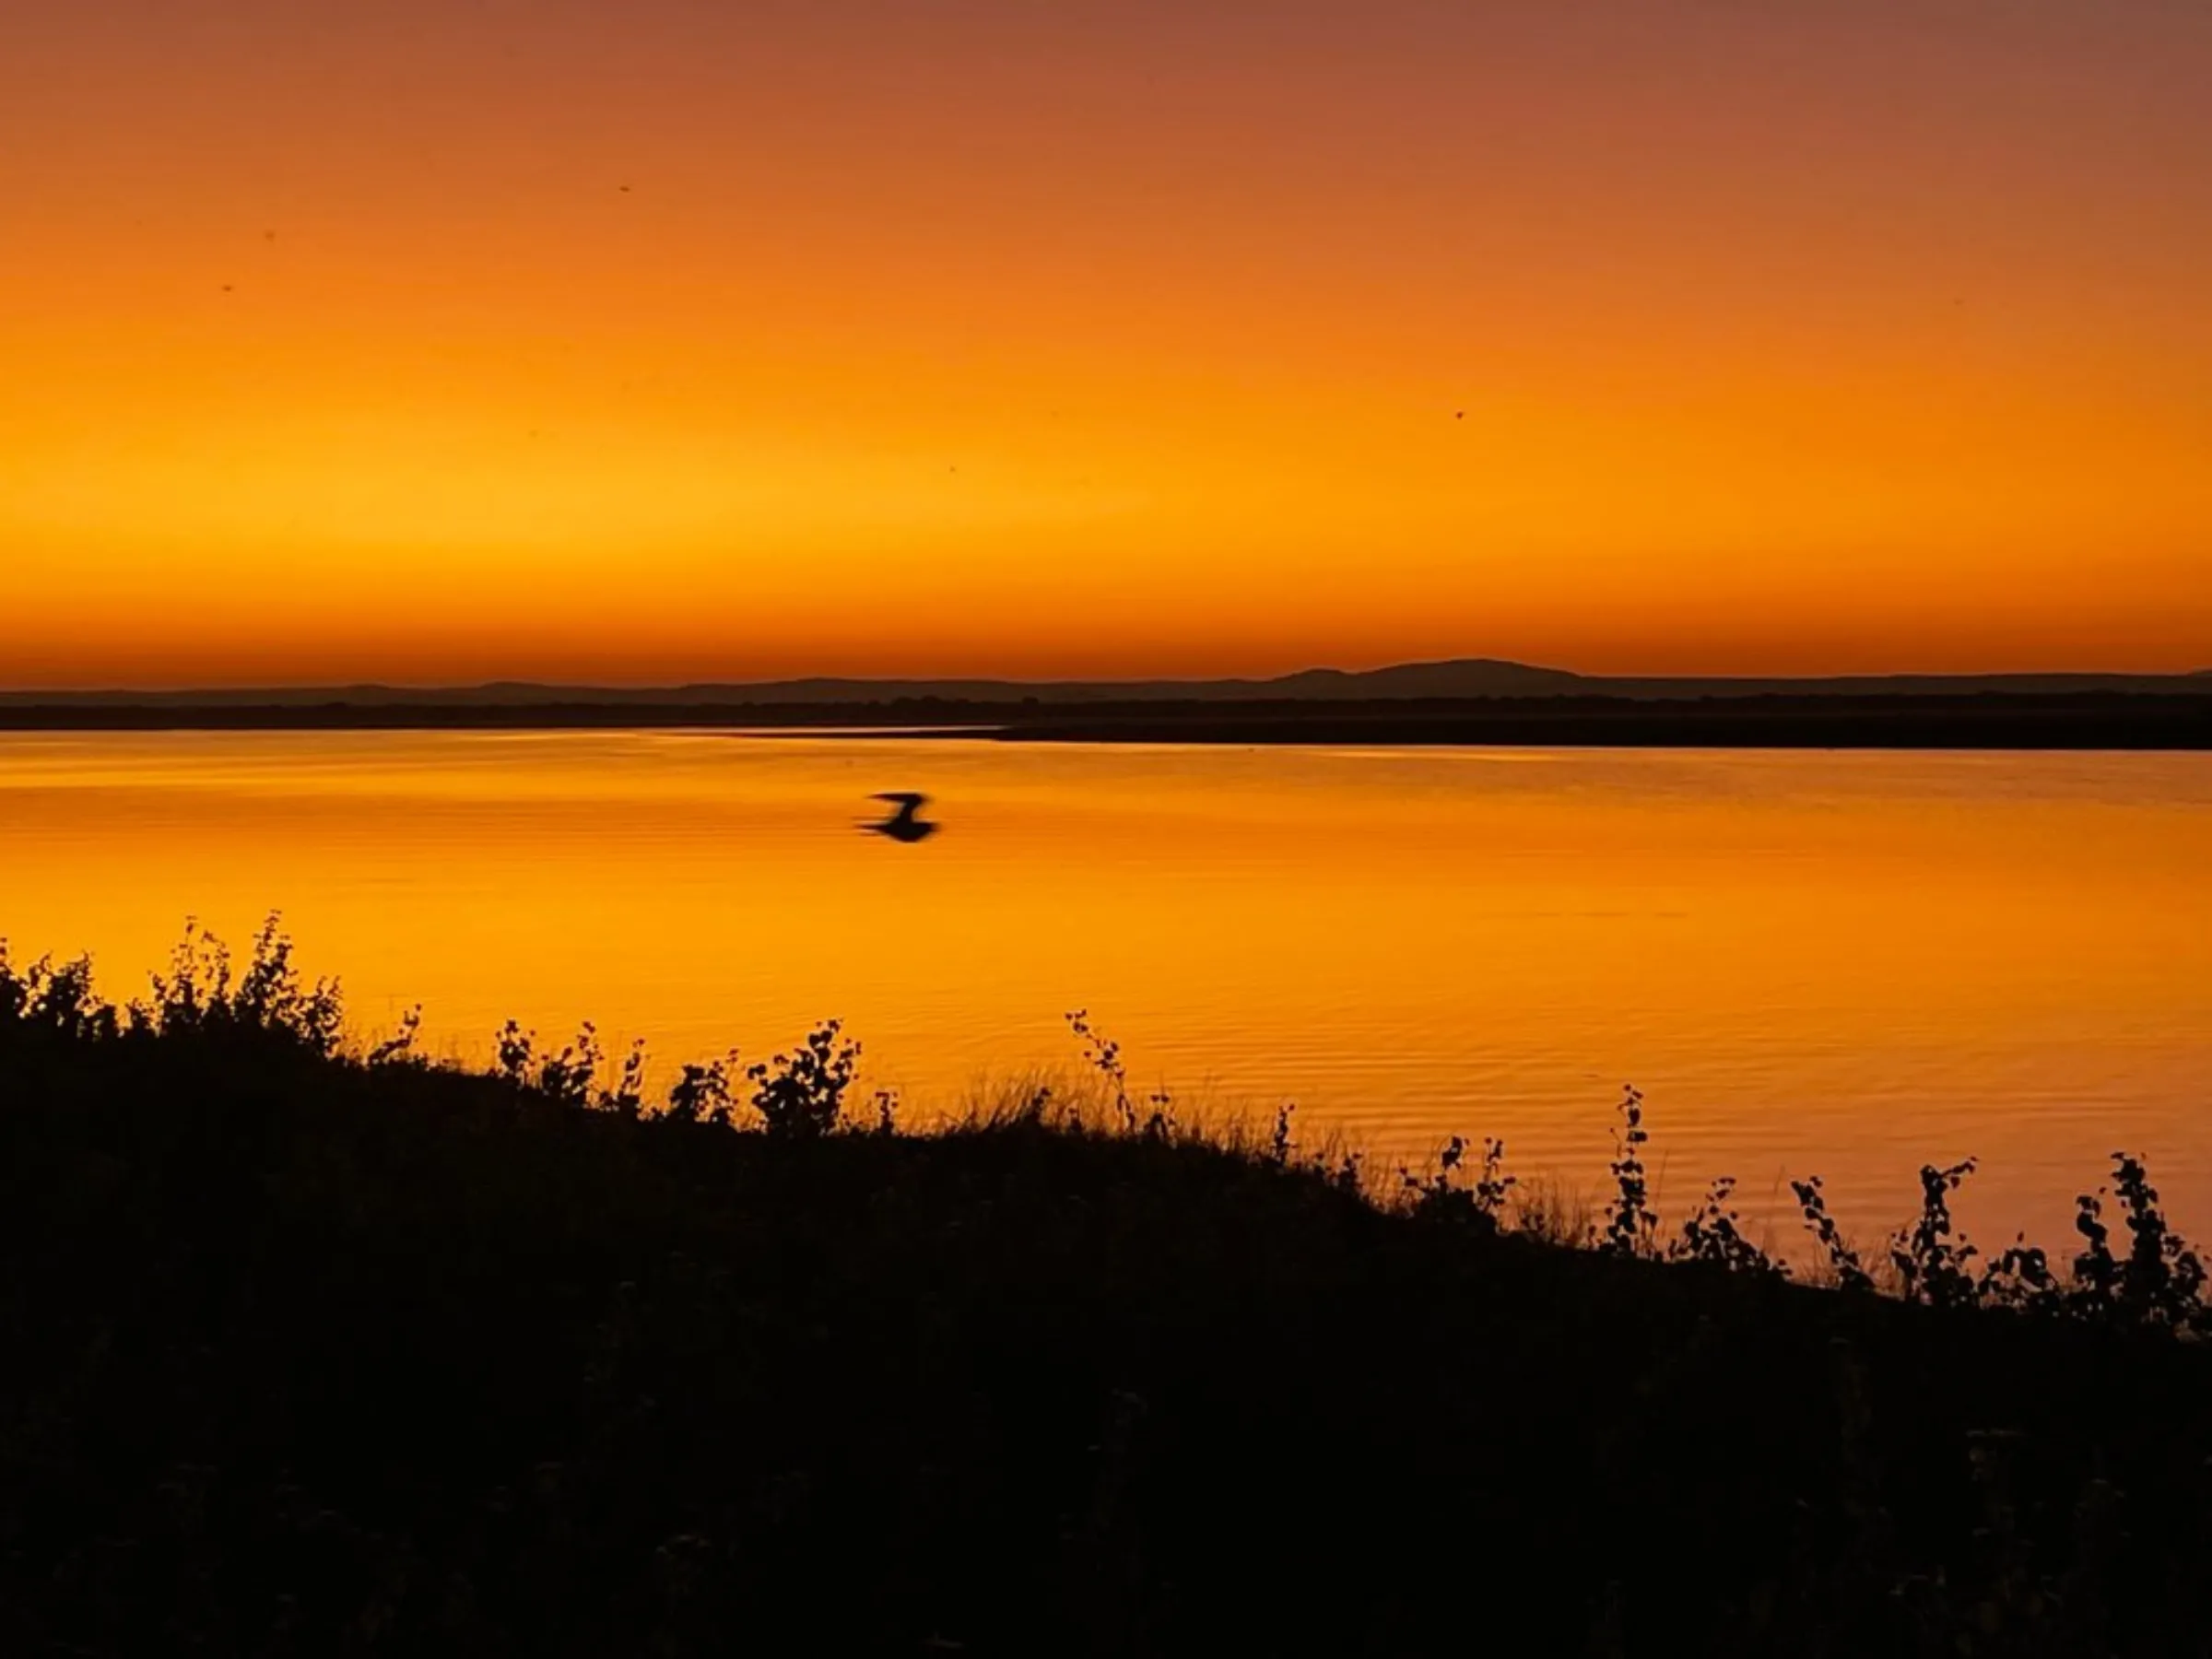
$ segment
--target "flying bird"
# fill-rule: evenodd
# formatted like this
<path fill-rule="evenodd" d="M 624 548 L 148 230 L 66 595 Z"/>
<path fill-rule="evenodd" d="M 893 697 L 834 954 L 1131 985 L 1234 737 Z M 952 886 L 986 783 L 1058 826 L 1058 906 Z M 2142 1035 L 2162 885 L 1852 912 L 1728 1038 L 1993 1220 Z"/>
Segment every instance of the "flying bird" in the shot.
<path fill-rule="evenodd" d="M 920 841 L 937 832 L 941 825 L 920 818 L 921 811 L 928 803 L 929 797 L 917 792 L 887 792 L 875 794 L 870 798 L 896 805 L 899 809 L 882 821 L 865 824 L 861 828 L 909 845 Z"/>

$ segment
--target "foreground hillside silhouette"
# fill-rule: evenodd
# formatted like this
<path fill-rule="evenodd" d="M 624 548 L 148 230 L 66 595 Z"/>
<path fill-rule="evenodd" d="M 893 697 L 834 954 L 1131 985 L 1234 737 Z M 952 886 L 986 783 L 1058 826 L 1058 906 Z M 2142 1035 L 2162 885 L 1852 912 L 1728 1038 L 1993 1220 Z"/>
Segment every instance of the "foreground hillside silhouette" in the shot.
<path fill-rule="evenodd" d="M 1107 1088 L 1092 1118 L 1034 1094 L 949 1131 L 906 1135 L 857 1090 L 852 1051 L 833 1027 L 762 1065 L 689 1066 L 650 1105 L 638 1063 L 610 1069 L 588 1040 L 550 1053 L 510 1026 L 493 1076 L 423 1065 L 408 1039 L 349 1048 L 334 990 L 302 983 L 274 928 L 239 973 L 197 942 L 132 1010 L 100 1004 L 81 966 L 0 967 L 0 1651 L 29 1653 L 2207 1653 L 2212 1644 L 2200 1576 L 2212 1547 L 2212 1365 L 2197 1259 L 2165 1230 L 2139 1165 L 2083 1210 L 2082 1253 L 2070 1272 L 2023 1248 L 1984 1263 L 1950 1232 L 1944 1197 L 1965 1171 L 1929 1171 L 1926 1214 L 1879 1265 L 1831 1236 L 1825 1289 L 1793 1284 L 1735 1230 L 1724 1190 L 1695 1218 L 1659 1219 L 1646 1207 L 1639 1103 L 1625 1102 L 1614 1202 L 1588 1228 L 1521 1206 L 1495 1158 L 1446 1160 L 1388 1189 L 1277 1134 L 1208 1141 L 1126 1094 L 1113 1045 L 1077 1021 Z"/>

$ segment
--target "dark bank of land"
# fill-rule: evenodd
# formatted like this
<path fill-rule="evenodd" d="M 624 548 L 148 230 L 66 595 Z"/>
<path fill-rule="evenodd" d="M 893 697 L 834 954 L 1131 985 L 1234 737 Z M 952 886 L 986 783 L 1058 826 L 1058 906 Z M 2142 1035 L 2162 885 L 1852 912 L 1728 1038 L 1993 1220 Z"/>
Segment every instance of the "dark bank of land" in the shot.
<path fill-rule="evenodd" d="M 1521 1204 L 1489 1159 L 1363 1185 L 1335 1153 L 1302 1153 L 1290 1133 L 1209 1139 L 1121 1093 L 1112 1046 L 1092 1041 L 1110 1086 L 1103 1128 L 1034 1095 L 943 1133 L 901 1134 L 859 1092 L 834 1030 L 753 1070 L 688 1067 L 664 1104 L 584 1044 L 547 1052 L 510 1028 L 493 1076 L 423 1065 L 402 1036 L 369 1051 L 344 1041 L 335 995 L 300 982 L 273 932 L 235 979 L 198 947 L 133 1012 L 105 1007 L 75 967 L 0 969 L 0 1651 L 23 1653 L 1346 1653 L 2202 1654 L 2212 1651 L 2212 1358 L 2197 1260 L 2166 1232 L 2138 1168 L 2091 1205 L 2072 1273 L 2019 1252 L 1979 1262 L 1950 1229 L 1945 1197 L 1965 1171 L 1931 1170 L 1922 1222 L 1895 1244 L 1893 1293 L 1793 1284 L 1728 1226 L 1725 1196 L 1682 1222 L 1650 1216 L 1638 1113 L 1625 1102 L 1615 1201 L 1590 1229 Z M 1857 1256 L 1830 1239 L 1830 1279 L 1861 1288 Z"/>
<path fill-rule="evenodd" d="M 430 688 L 365 685 L 294 688 L 0 693 L 0 730 L 346 729 L 838 728 L 994 736 L 1006 741 L 2027 748 L 2200 748 L 2212 747 L 2212 675 L 2033 674 L 1862 676 L 1819 678 L 1605 677 L 1479 657 L 1348 672 L 1316 668 L 1270 678 L 1121 681 L 817 678 L 653 688 L 604 688 L 511 683 Z"/>
<path fill-rule="evenodd" d="M 997 734 L 1012 740 L 1151 743 L 1976 749 L 2199 749 L 2212 747 L 2212 697 L 2144 696 L 2117 693 L 2037 695 L 1989 693 L 1861 697 L 1780 695 L 1669 700 L 1571 696 L 1482 700 L 1155 705 L 1026 711 Z"/>
<path fill-rule="evenodd" d="M 877 700 L 658 702 L 650 700 L 450 703 L 418 701 L 0 703 L 0 730 L 89 731 L 223 730 L 501 730 L 689 728 L 895 732 L 1026 742 L 1865 748 L 2184 750 L 2212 748 L 2212 692 L 1988 691 L 1966 693 L 1762 693 L 1694 697 L 1547 695 L 1471 698 L 971 700 L 926 695 Z"/>

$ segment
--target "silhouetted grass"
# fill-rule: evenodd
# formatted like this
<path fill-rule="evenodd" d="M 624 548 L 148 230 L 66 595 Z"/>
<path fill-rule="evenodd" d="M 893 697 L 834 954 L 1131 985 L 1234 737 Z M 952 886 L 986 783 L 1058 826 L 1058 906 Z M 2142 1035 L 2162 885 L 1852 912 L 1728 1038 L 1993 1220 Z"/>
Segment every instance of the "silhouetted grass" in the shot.
<path fill-rule="evenodd" d="M 303 982 L 273 924 L 241 971 L 196 935 L 136 1006 L 104 1005 L 83 964 L 0 970 L 0 1652 L 82 1653 L 2206 1653 L 2212 1629 L 2197 1586 L 2212 1539 L 2212 1372 L 2197 1258 L 2167 1230 L 2139 1162 L 2082 1203 L 2079 1254 L 2061 1270 L 2022 1244 L 1985 1263 L 1951 1226 L 1947 1199 L 1968 1167 L 1927 1171 L 1923 1215 L 1880 1265 L 1902 1294 L 1878 1296 L 1809 1182 L 1798 1189 L 1836 1290 L 1798 1287 L 1742 1235 L 1724 1183 L 1671 1225 L 1643 1187 L 1641 1100 L 1625 1101 L 1612 1206 L 1598 1218 L 1514 1183 L 1494 1142 L 1386 1181 L 1335 1147 L 1300 1148 L 1293 1120 L 1214 1133 L 1130 1090 L 1117 1048 L 1078 1018 L 1100 1088 L 1027 1088 L 934 1133 L 900 1133 L 889 1099 L 859 1100 L 854 1050 L 833 1026 L 765 1063 L 691 1065 L 653 1102 L 640 1055 L 613 1064 L 591 1033 L 557 1050 L 510 1026 L 490 1075 L 424 1063 L 409 1024 L 376 1048 L 348 1047 L 335 986 Z"/>

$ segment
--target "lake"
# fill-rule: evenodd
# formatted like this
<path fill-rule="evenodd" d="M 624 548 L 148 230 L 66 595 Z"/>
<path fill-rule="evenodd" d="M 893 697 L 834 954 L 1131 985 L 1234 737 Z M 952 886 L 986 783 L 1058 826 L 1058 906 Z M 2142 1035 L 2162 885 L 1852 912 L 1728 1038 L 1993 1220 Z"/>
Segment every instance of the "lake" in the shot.
<path fill-rule="evenodd" d="M 1064 1016 L 1081 1007 L 1124 1047 L 1135 1081 L 1190 1106 L 1265 1117 L 1295 1100 L 1301 1135 L 1344 1130 L 1382 1164 L 1422 1158 L 1449 1134 L 1503 1135 L 1514 1168 L 1595 1188 L 1623 1083 L 1645 1091 L 1663 1208 L 1677 1214 L 1712 1174 L 1736 1175 L 1747 1214 L 1788 1209 L 1783 1176 L 1820 1172 L 1845 1228 L 1868 1241 L 1912 1210 L 1922 1161 L 1983 1160 L 1959 1207 L 1986 1246 L 2018 1230 L 2071 1251 L 2072 1194 L 2100 1182 L 2114 1147 L 2144 1152 L 2179 1226 L 2212 1232 L 2212 756 L 1029 747 L 977 739 L 633 733 L 0 735 L 0 931 L 21 958 L 92 950 L 110 995 L 135 994 L 194 915 L 242 947 L 265 912 L 280 908 L 311 971 L 340 973 L 358 1026 L 386 1030 L 418 1001 L 434 1052 L 481 1064 L 508 1016 L 557 1038 L 589 1018 L 617 1049 L 641 1036 L 664 1068 L 735 1047 L 759 1057 L 834 1015 L 865 1043 L 868 1087 L 895 1087 L 915 1118 L 1080 1058 Z M 855 832 L 876 790 L 928 791 L 945 833 L 913 847 Z"/>

